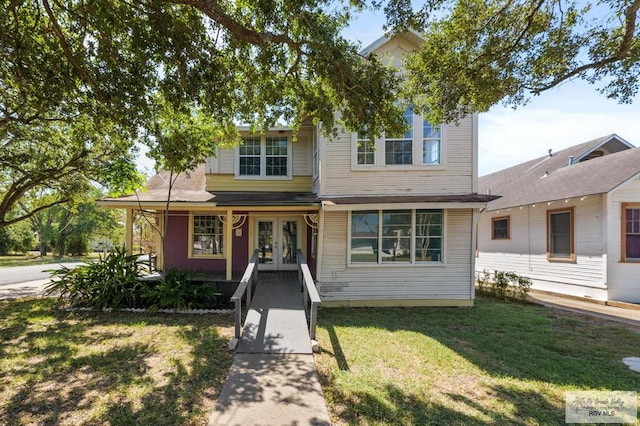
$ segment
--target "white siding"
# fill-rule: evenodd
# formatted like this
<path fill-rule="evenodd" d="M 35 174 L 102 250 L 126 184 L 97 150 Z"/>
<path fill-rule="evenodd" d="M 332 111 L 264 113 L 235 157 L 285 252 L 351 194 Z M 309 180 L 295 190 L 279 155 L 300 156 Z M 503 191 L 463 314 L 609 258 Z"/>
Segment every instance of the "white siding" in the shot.
<path fill-rule="evenodd" d="M 471 300 L 471 244 L 472 210 L 446 210 L 446 227 L 445 234 L 446 264 L 435 266 L 407 265 L 401 266 L 380 265 L 360 266 L 349 266 L 347 262 L 348 230 L 348 212 L 325 212 L 323 240 L 321 240 L 323 257 L 321 269 L 318 273 L 319 288 L 322 299 L 328 301 L 422 300 Z"/>
<path fill-rule="evenodd" d="M 636 177 L 610 193 L 607 198 L 607 224 L 608 246 L 609 257 L 608 264 L 609 286 L 609 299 L 613 300 L 640 303 L 640 263 L 621 263 L 621 234 L 622 230 L 621 217 L 621 203 L 640 202 L 640 178 Z"/>
<path fill-rule="evenodd" d="M 603 196 L 595 195 L 582 200 L 578 199 L 541 204 L 497 211 L 484 212 L 480 217 L 478 236 L 478 257 L 476 261 L 476 271 L 489 270 L 509 271 L 530 277 L 533 282 L 533 288 L 601 299 L 606 298 L 606 255 L 604 249 L 603 222 Z M 547 248 L 547 211 L 565 207 L 574 207 L 575 263 L 554 262 L 547 260 L 546 252 Z M 491 240 L 491 218 L 509 216 L 511 238 L 507 240 Z"/>
<path fill-rule="evenodd" d="M 352 167 L 352 133 L 340 132 L 337 138 L 329 141 L 322 136 L 323 158 L 322 170 L 324 174 L 320 194 L 325 195 L 373 195 L 402 194 L 407 195 L 416 194 L 461 194 L 473 192 L 473 118 L 470 116 L 460 121 L 459 126 L 447 125 L 444 134 L 442 145 L 442 166 L 408 166 L 404 169 L 381 166 L 360 170 Z"/>

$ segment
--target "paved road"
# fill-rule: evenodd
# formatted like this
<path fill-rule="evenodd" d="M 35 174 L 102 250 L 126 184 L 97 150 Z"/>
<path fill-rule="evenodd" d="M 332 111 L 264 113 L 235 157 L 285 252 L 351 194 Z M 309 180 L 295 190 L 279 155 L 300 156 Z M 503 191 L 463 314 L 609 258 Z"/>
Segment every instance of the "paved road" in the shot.
<path fill-rule="evenodd" d="M 55 263 L 51 264 L 0 268 L 0 299 L 42 295 L 44 288 L 49 282 L 49 273 L 43 271 L 49 269 L 58 269 L 63 265 L 70 268 L 83 264 L 83 262 L 71 262 L 59 264 Z"/>

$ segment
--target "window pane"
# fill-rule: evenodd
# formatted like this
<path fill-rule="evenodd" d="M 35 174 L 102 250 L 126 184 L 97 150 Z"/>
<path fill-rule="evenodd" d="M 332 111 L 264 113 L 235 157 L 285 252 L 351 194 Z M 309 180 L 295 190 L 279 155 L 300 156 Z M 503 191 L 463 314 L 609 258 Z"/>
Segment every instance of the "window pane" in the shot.
<path fill-rule="evenodd" d="M 382 262 L 395 261 L 410 261 L 411 239 L 411 210 L 402 210 L 400 211 L 384 211 L 382 214 Z"/>
<path fill-rule="evenodd" d="M 266 176 L 287 176 L 287 139 L 282 137 L 268 137 L 266 140 L 266 156 L 265 160 L 266 166 Z"/>
<path fill-rule="evenodd" d="M 214 255 L 223 253 L 223 225 L 217 215 L 193 215 L 193 238 L 192 255 Z"/>
<path fill-rule="evenodd" d="M 423 140 L 423 164 L 440 164 L 440 140 Z"/>
<path fill-rule="evenodd" d="M 492 235 L 493 233 L 492 239 L 509 239 L 508 228 L 509 230 L 508 222 L 508 218 L 503 218 L 505 219 L 493 220 L 492 223 L 493 228 Z"/>
<path fill-rule="evenodd" d="M 412 140 L 391 140 L 387 139 L 385 142 L 385 164 L 390 165 L 395 165 L 412 164 Z"/>
<path fill-rule="evenodd" d="M 351 262 L 369 262 L 378 263 L 378 233 L 379 217 L 377 211 L 352 212 L 351 231 Z"/>
<path fill-rule="evenodd" d="M 443 210 L 416 210 L 416 261 L 433 261 L 442 262 L 443 233 Z"/>
<path fill-rule="evenodd" d="M 440 153 L 441 149 L 441 131 L 440 126 L 431 124 L 430 122 L 423 118 L 423 164 L 433 165 L 434 164 L 441 164 L 441 157 Z"/>
<path fill-rule="evenodd" d="M 403 115 L 403 118 L 406 124 L 410 128 L 403 134 L 392 134 L 390 133 L 386 135 L 386 139 L 413 139 L 413 110 L 409 107 L 407 107 Z"/>
<path fill-rule="evenodd" d="M 357 142 L 357 164 L 362 165 L 373 165 L 375 162 L 375 152 L 373 144 L 371 143 L 369 139 L 361 139 L 362 135 L 359 135 Z"/>
<path fill-rule="evenodd" d="M 549 214 L 549 243 L 550 257 L 555 258 L 570 258 L 572 253 L 571 252 L 571 212 L 563 212 L 559 213 L 553 213 Z"/>
<path fill-rule="evenodd" d="M 640 208 L 625 208 L 626 226 L 626 234 L 625 241 L 626 239 L 625 255 L 626 259 L 633 260 L 640 260 Z"/>
<path fill-rule="evenodd" d="M 239 175 L 260 175 L 260 157 L 261 145 L 260 138 L 243 138 L 243 143 L 239 147 Z"/>

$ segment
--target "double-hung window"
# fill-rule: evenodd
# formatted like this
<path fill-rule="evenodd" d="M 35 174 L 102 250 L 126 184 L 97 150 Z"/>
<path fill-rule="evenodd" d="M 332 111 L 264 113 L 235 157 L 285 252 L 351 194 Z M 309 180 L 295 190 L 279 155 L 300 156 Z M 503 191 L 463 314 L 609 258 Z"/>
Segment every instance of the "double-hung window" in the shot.
<path fill-rule="evenodd" d="M 444 220 L 443 210 L 438 209 L 418 210 L 387 210 L 353 211 L 351 215 L 350 250 L 350 264 L 418 263 L 423 262 L 443 262 Z"/>
<path fill-rule="evenodd" d="M 190 219 L 190 238 L 191 242 L 190 247 L 190 253 L 191 257 L 219 257 L 223 255 L 223 247 L 224 237 L 223 235 L 224 225 L 220 219 L 219 215 L 209 214 L 191 214 Z"/>
<path fill-rule="evenodd" d="M 405 110 L 403 118 L 409 127 L 405 133 L 396 135 L 387 133 L 372 141 L 367 134 L 354 134 L 353 140 L 354 144 L 353 154 L 354 159 L 352 163 L 354 167 L 365 166 L 404 167 L 409 166 L 436 166 L 442 164 L 443 136 L 442 126 L 432 124 L 422 116 L 416 115 L 410 107 Z"/>
<path fill-rule="evenodd" d="M 640 204 L 622 203 L 622 243 L 621 252 L 622 262 L 640 262 Z"/>
<path fill-rule="evenodd" d="M 414 138 L 413 121 L 413 112 L 410 108 L 406 108 L 403 119 L 410 127 L 405 133 L 400 135 L 386 134 L 384 143 L 385 161 L 385 165 L 409 165 L 413 164 L 413 142 Z"/>
<path fill-rule="evenodd" d="M 566 208 L 568 209 L 551 210 L 547 212 L 547 257 L 549 260 L 570 261 L 575 261 L 574 242 L 574 208 Z"/>
<path fill-rule="evenodd" d="M 270 179 L 277 179 L 286 178 L 291 176 L 291 148 L 287 136 L 265 136 L 261 137 L 245 137 L 237 150 L 236 177 L 260 177 Z"/>

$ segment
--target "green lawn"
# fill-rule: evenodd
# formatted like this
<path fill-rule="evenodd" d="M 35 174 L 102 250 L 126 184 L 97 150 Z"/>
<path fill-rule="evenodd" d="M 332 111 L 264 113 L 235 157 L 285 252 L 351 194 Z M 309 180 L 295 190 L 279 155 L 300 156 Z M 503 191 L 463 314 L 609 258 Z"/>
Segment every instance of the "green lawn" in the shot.
<path fill-rule="evenodd" d="M 40 257 L 38 252 L 30 252 L 23 255 L 16 255 L 0 256 L 0 268 L 4 267 L 25 266 L 47 264 L 55 264 L 63 262 L 81 262 L 93 259 L 97 259 L 99 255 L 98 253 L 91 253 L 86 256 L 70 256 L 58 257 L 50 255 L 44 257 Z"/>
<path fill-rule="evenodd" d="M 215 404 L 215 399 L 230 367 L 232 356 L 227 349 L 227 344 L 233 333 L 233 319 L 231 315 L 158 315 L 90 312 L 86 313 L 66 313 L 55 310 L 55 299 L 22 299 L 0 302 L 0 425 L 34 424 L 54 424 L 58 425 L 97 424 L 126 425 L 130 424 L 165 425 L 205 424 Z"/>
<path fill-rule="evenodd" d="M 456 424 L 564 424 L 564 392 L 570 390 L 640 390 L 640 374 L 631 371 L 620 361 L 623 357 L 640 356 L 640 330 L 586 316 L 530 305 L 497 302 L 481 297 L 472 308 L 322 309 L 319 315 L 318 339 L 322 350 L 315 360 L 334 424 L 393 424 L 397 425 Z"/>

